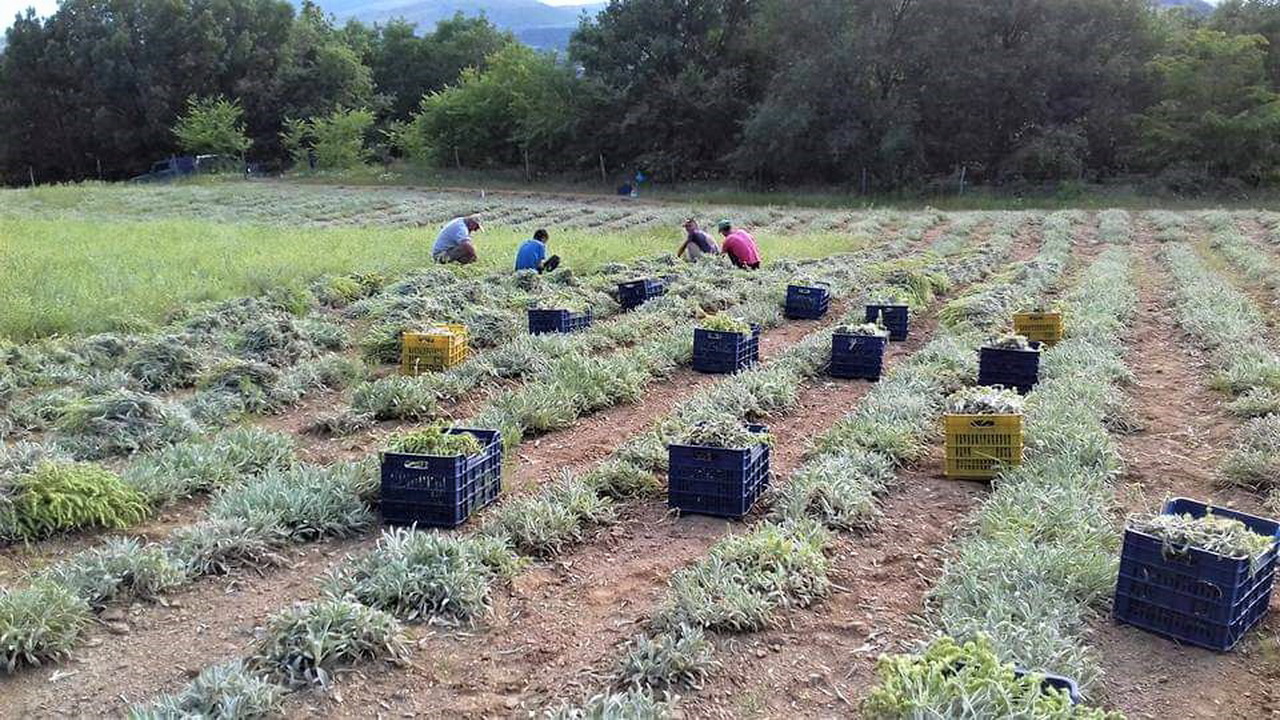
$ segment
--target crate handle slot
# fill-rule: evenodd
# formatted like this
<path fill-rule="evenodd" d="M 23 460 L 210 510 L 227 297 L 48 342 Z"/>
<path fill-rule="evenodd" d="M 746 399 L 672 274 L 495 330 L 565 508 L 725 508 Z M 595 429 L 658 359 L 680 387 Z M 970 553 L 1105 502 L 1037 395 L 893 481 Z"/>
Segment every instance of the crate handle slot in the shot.
<path fill-rule="evenodd" d="M 415 460 L 407 461 L 402 464 L 405 469 L 418 470 L 427 470 L 431 469 L 429 461 Z"/>
<path fill-rule="evenodd" d="M 995 420 L 985 419 L 980 420 L 976 419 L 970 422 L 971 427 L 980 427 L 984 428 L 993 427 L 996 425 Z"/>

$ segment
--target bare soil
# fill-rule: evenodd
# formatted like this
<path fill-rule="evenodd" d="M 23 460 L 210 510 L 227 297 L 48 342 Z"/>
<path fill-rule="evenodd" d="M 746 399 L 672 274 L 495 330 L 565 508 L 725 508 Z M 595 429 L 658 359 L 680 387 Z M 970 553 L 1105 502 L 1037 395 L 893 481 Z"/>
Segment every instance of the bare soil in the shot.
<path fill-rule="evenodd" d="M 1183 496 L 1253 512 L 1263 511 L 1260 498 L 1250 493 L 1219 486 L 1215 474 L 1240 422 L 1225 411 L 1223 396 L 1206 387 L 1207 361 L 1176 325 L 1169 295 L 1172 278 L 1155 258 L 1156 244 L 1145 229 L 1139 232 L 1136 250 L 1140 299 L 1128 362 L 1138 379 L 1130 394 L 1133 412 L 1146 428 L 1120 440 L 1127 471 L 1118 499 L 1124 512 L 1154 511 L 1169 497 Z M 1107 614 L 1093 621 L 1089 641 L 1105 672 L 1101 700 L 1132 718 L 1207 718 L 1252 717 L 1267 713 L 1280 714 L 1280 702 L 1273 687 L 1277 669 L 1271 648 L 1279 626 L 1274 615 L 1235 652 L 1222 654 L 1179 644 L 1132 627 L 1117 624 Z"/>

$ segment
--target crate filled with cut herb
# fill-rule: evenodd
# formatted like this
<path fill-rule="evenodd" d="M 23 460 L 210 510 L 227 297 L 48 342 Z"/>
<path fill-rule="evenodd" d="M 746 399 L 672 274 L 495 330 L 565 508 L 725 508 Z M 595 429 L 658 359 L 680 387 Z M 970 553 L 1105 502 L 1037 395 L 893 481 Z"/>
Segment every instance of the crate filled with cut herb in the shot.
<path fill-rule="evenodd" d="M 727 420 L 723 422 L 701 423 L 690 428 L 669 445 L 668 505 L 683 512 L 726 517 L 740 517 L 748 513 L 769 484 L 770 439 L 767 428 L 761 425 L 746 425 Z"/>
<path fill-rule="evenodd" d="M 1018 312 L 1013 315 L 1013 327 L 1015 333 L 1024 336 L 1030 341 L 1039 342 L 1050 348 L 1061 341 L 1064 335 L 1064 327 L 1063 316 L 1061 312 L 1036 310 L 1025 312 Z"/>
<path fill-rule="evenodd" d="M 426 372 L 443 370 L 456 366 L 465 360 L 469 351 L 469 334 L 466 326 L 461 324 L 439 323 L 423 331 L 405 331 L 401 337 L 401 359 L 400 370 L 403 375 L 415 376 Z"/>
<path fill-rule="evenodd" d="M 832 349 L 828 373 L 833 377 L 863 379 L 874 381 L 879 380 L 882 373 L 884 355 L 889 339 L 889 334 L 886 329 L 872 322 L 860 325 L 844 325 L 836 327 L 832 336 Z"/>
<path fill-rule="evenodd" d="M 996 477 L 1004 467 L 1021 465 L 1023 457 L 1023 417 L 1022 398 L 1012 391 L 986 387 L 976 387 L 962 390 L 952 395 L 948 400 L 944 422 L 945 444 L 945 477 L 960 479 L 990 479 Z"/>
<path fill-rule="evenodd" d="M 380 509 L 385 521 L 392 524 L 453 527 L 465 522 L 472 513 L 493 501 L 500 493 L 502 470 L 502 444 L 499 430 L 452 428 L 435 425 L 425 429 L 396 436 L 390 442 L 381 459 Z"/>
<path fill-rule="evenodd" d="M 985 386 L 999 386 L 1014 389 L 1023 394 L 1028 392 L 1038 383 L 1042 343 L 1029 341 L 1025 336 L 1014 334 L 1007 334 L 990 341 L 979 350 L 979 371 L 978 384 Z"/>
<path fill-rule="evenodd" d="M 796 284 L 790 284 L 787 289 L 784 310 L 785 317 L 792 319 L 817 319 L 822 317 L 828 312 L 830 304 L 830 290 L 825 284 L 812 281 L 800 281 Z"/>
<path fill-rule="evenodd" d="M 567 309 L 543 309 L 529 308 L 528 313 L 528 326 L 530 334 L 569 333 L 587 329 L 592 325 L 593 319 L 591 311 L 587 310 L 577 312 Z"/>
<path fill-rule="evenodd" d="M 694 332 L 693 367 L 697 372 L 722 374 L 735 373 L 756 364 L 759 358 L 759 328 L 740 319 L 722 315 L 714 315 L 705 319 Z"/>
<path fill-rule="evenodd" d="M 908 338 L 910 314 L 908 305 L 901 303 L 873 303 L 865 306 L 864 322 L 881 325 L 888 329 L 890 340 L 897 342 L 904 341 Z"/>
<path fill-rule="evenodd" d="M 661 279 L 647 278 L 618 283 L 617 294 L 619 303 L 624 309 L 629 310 L 640 306 L 649 300 L 664 295 L 666 291 L 665 283 Z"/>
<path fill-rule="evenodd" d="M 1231 650 L 1263 617 L 1268 608 L 1275 576 L 1278 522 L 1179 497 L 1166 503 L 1161 513 L 1133 515 L 1126 524 L 1112 612 L 1117 620 L 1182 642 L 1219 651 Z"/>

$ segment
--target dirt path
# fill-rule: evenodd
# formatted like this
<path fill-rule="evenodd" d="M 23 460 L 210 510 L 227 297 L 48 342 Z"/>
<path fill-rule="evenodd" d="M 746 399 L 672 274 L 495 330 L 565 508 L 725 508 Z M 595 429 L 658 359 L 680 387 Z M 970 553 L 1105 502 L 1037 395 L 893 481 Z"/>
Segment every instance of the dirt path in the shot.
<path fill-rule="evenodd" d="M 1127 470 L 1118 499 L 1125 512 L 1156 510 L 1166 497 L 1185 496 L 1255 512 L 1261 510 L 1260 498 L 1244 491 L 1219 488 L 1213 475 L 1231 444 L 1231 434 L 1239 423 L 1224 409 L 1224 397 L 1205 386 L 1206 360 L 1175 324 L 1170 292 L 1173 281 L 1165 267 L 1155 259 L 1156 247 L 1148 229 L 1140 227 L 1135 252 L 1140 301 L 1128 361 L 1138 380 L 1130 394 L 1133 410 L 1146 429 L 1120 439 Z M 1235 653 L 1221 654 L 1178 644 L 1134 628 L 1118 625 L 1107 615 L 1093 621 L 1090 643 L 1104 670 L 1102 700 L 1132 718 L 1217 718 L 1258 716 L 1259 707 L 1280 713 L 1280 700 L 1271 686 L 1275 664 L 1260 662 L 1262 638 L 1273 637 L 1280 628 L 1273 614 L 1261 633 L 1256 633 Z"/>

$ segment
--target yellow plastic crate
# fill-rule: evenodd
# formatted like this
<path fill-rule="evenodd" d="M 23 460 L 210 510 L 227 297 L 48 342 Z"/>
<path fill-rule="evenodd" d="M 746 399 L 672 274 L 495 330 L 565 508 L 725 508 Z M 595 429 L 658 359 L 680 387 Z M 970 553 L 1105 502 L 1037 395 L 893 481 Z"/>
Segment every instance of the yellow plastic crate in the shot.
<path fill-rule="evenodd" d="M 1013 314 L 1013 323 L 1015 333 L 1025 336 L 1030 341 L 1037 341 L 1051 347 L 1063 338 L 1063 320 L 1061 312 L 1026 312 Z"/>
<path fill-rule="evenodd" d="M 444 370 L 457 365 L 465 360 L 469 351 L 469 334 L 465 325 L 457 324 L 440 324 L 433 326 L 434 330 L 447 330 L 447 333 L 437 332 L 404 332 L 401 341 L 401 374 L 414 376 L 427 372 Z"/>
<path fill-rule="evenodd" d="M 966 479 L 989 479 L 995 477 L 1002 467 L 1021 465 L 1023 453 L 1023 417 L 1019 415 L 973 415 L 949 414 L 944 416 L 945 446 L 945 473 L 947 478 Z"/>

